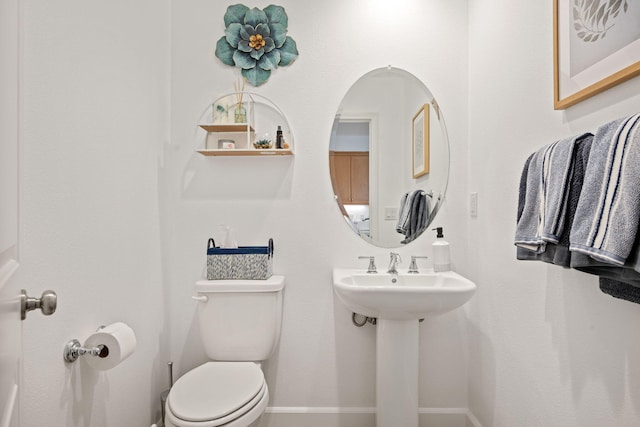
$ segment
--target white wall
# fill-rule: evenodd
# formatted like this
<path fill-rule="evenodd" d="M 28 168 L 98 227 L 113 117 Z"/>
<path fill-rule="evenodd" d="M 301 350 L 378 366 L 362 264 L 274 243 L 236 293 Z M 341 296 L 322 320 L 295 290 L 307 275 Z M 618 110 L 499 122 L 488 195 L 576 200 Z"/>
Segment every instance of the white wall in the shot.
<path fill-rule="evenodd" d="M 147 426 L 158 417 L 158 395 L 167 386 L 165 313 L 162 304 L 158 186 L 158 154 L 168 132 L 169 2 L 156 0 L 93 2 L 24 0 L 22 4 L 21 140 L 20 153 L 20 244 L 21 266 L 16 279 L 34 297 L 49 287 L 58 293 L 58 311 L 50 318 L 33 311 L 24 323 L 24 390 L 22 410 L 22 426 Z M 61 358 L 64 344 L 74 337 L 83 342 L 98 326 L 124 320 L 137 333 L 137 351 L 121 365 L 102 374 L 91 370 L 81 361 L 67 367 Z"/>
<path fill-rule="evenodd" d="M 289 17 L 289 34 L 296 40 L 301 55 L 291 66 L 277 70 L 266 84 L 254 91 L 270 98 L 285 112 L 295 135 L 295 156 L 272 158 L 206 158 L 194 152 L 193 136 L 200 113 L 213 98 L 232 91 L 238 71 L 223 65 L 212 53 L 224 30 L 223 17 L 227 3 L 197 0 L 172 3 L 172 54 L 171 143 L 165 147 L 166 166 L 162 171 L 162 183 L 167 195 L 162 205 L 165 278 L 164 289 L 170 303 L 171 353 L 179 375 L 205 360 L 194 317 L 193 285 L 203 272 L 207 237 L 223 238 L 218 224 L 232 225 L 241 244 L 264 244 L 269 237 L 275 238 L 275 271 L 287 277 L 282 335 L 278 353 L 265 366 L 271 394 L 270 407 L 374 407 L 375 328 L 357 328 L 351 324 L 351 314 L 333 296 L 331 277 L 332 267 L 364 265 L 357 255 L 376 255 L 382 269 L 388 260 L 388 251 L 369 246 L 348 230 L 333 199 L 329 175 L 328 158 L 329 139 L 334 116 L 344 94 L 357 79 L 370 70 L 388 65 L 408 70 L 426 83 L 444 110 L 452 141 L 453 169 L 450 194 L 438 223 L 447 228 L 456 267 L 465 269 L 466 225 L 464 221 L 467 141 L 467 1 L 406 1 L 403 7 L 385 2 L 328 0 L 324 2 L 281 1 Z M 462 311 L 426 321 L 421 327 L 420 406 L 433 408 L 467 407 L 465 315 Z M 430 254 L 431 235 L 400 250 L 407 266 L 410 255 Z M 265 7 L 268 3 L 256 2 L 249 6 Z"/>
<path fill-rule="evenodd" d="M 469 223 L 471 275 L 479 286 L 470 306 L 472 328 L 470 352 L 470 408 L 484 426 L 637 426 L 640 416 L 640 337 L 636 329 L 640 321 L 639 305 L 613 298 L 599 291 L 597 277 L 538 262 L 516 261 L 513 243 L 519 176 L 525 160 L 531 152 L 555 140 L 584 131 L 595 131 L 599 124 L 636 112 L 640 109 L 640 79 L 629 81 L 564 111 L 553 111 L 552 8 L 550 2 L 517 2 L 502 0 L 470 1 L 469 62 L 470 138 L 469 155 L 470 169 L 468 190 L 479 193 L 479 215 Z"/>

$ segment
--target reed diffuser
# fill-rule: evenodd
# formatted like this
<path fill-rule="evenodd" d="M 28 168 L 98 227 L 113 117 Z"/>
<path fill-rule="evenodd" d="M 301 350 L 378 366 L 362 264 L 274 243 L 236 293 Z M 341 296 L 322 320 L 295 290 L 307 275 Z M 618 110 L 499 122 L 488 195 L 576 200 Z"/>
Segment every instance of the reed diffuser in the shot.
<path fill-rule="evenodd" d="M 236 102 L 234 114 L 234 123 L 247 123 L 247 118 L 246 109 L 243 104 L 243 100 L 245 81 L 243 77 L 234 83 L 235 94 L 236 98 Z"/>

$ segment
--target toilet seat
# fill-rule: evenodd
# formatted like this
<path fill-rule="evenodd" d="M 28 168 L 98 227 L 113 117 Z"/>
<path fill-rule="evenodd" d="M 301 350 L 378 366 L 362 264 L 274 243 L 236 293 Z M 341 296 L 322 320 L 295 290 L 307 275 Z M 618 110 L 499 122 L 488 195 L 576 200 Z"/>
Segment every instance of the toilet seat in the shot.
<path fill-rule="evenodd" d="M 167 416 L 174 425 L 185 427 L 211 427 L 228 425 L 249 412 L 253 413 L 252 409 L 260 409 L 255 418 L 261 414 L 268 400 L 268 389 L 261 369 L 254 362 L 208 362 L 184 374 L 172 387 L 167 400 Z"/>

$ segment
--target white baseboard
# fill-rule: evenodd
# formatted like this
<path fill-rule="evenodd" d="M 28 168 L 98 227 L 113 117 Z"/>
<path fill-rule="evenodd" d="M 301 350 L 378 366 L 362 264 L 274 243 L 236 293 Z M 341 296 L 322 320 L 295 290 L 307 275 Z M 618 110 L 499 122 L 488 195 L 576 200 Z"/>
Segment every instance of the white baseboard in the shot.
<path fill-rule="evenodd" d="M 371 427 L 375 425 L 375 407 L 267 407 L 257 427 L 297 427 L 301 426 L 310 427 Z M 419 427 L 482 427 L 475 416 L 466 408 L 419 408 Z"/>

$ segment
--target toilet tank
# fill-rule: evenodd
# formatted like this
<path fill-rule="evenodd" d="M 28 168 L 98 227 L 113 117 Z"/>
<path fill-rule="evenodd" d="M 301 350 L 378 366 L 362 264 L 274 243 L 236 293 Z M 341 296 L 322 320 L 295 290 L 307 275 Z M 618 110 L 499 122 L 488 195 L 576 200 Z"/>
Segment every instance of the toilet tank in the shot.
<path fill-rule="evenodd" d="M 265 280 L 204 280 L 196 282 L 196 289 L 198 300 L 197 315 L 201 338 L 207 355 L 213 360 L 226 361 L 260 361 L 268 359 L 278 342 L 281 328 L 284 276 L 275 275 Z"/>

